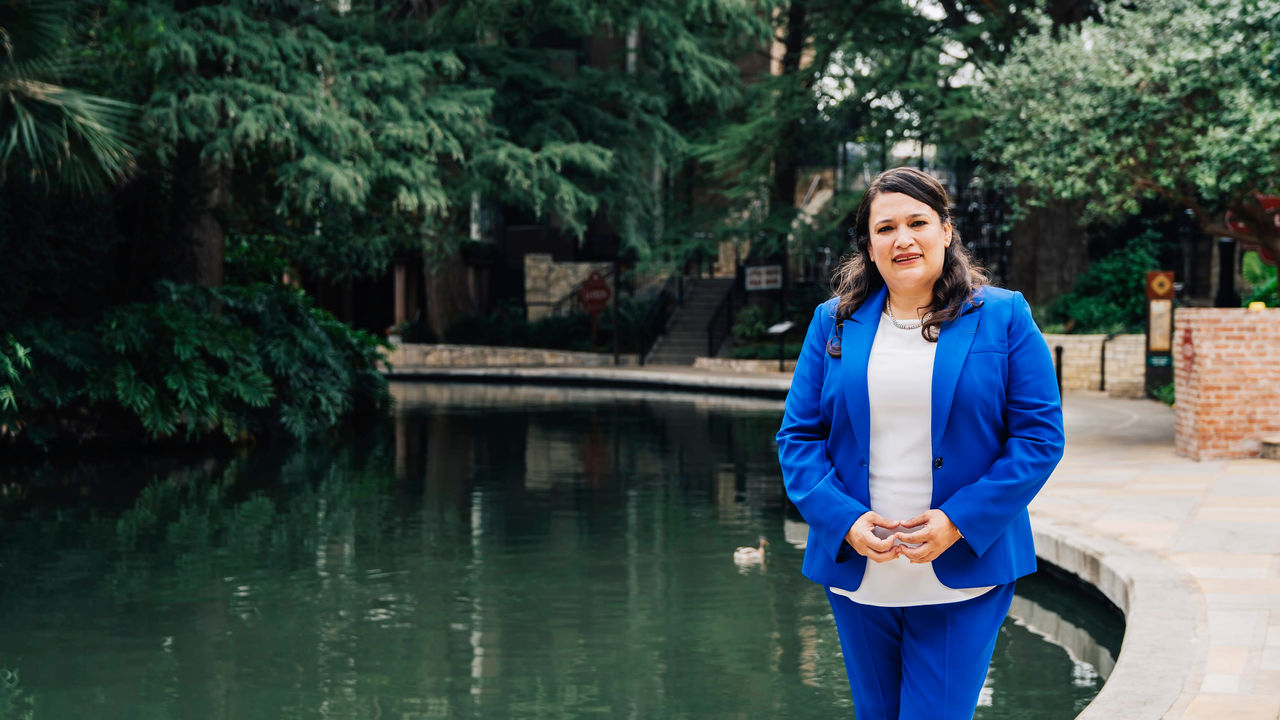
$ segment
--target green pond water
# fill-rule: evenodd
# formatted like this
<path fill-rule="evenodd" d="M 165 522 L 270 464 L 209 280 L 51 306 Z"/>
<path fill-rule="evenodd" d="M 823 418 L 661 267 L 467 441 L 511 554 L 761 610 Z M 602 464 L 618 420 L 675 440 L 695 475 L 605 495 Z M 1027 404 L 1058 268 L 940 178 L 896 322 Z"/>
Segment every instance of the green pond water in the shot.
<path fill-rule="evenodd" d="M 282 452 L 259 450 L 229 459 L 120 460 L 10 468 L 0 475 L 0 720 L 28 707 L 36 720 L 140 718 L 829 718 L 853 715 L 838 642 L 824 593 L 800 575 L 805 527 L 785 501 L 773 443 L 781 402 L 606 390 L 474 385 L 398 384 L 395 419 L 350 439 Z M 1072 718 L 1094 697 L 1114 662 L 1124 626 L 1114 610 L 1081 589 L 1039 574 L 1020 582 L 1011 616 L 1002 629 L 977 718 Z M 732 550 L 764 535 L 771 543 L 764 567 L 738 568 Z"/>

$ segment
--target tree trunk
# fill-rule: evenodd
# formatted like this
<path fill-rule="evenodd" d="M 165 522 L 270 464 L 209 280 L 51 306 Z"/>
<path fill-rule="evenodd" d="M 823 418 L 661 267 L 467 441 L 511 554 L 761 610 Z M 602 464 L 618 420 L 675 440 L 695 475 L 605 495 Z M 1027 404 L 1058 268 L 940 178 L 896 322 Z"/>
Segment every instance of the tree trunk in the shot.
<path fill-rule="evenodd" d="M 432 335 L 442 341 L 446 340 L 445 331 L 453 324 L 466 316 L 475 314 L 478 310 L 470 280 L 471 271 L 461 254 L 456 251 L 446 256 L 424 259 L 423 269 L 426 301 L 425 316 Z"/>
<path fill-rule="evenodd" d="M 172 195 L 171 200 L 169 269 L 164 275 L 178 282 L 213 287 L 222 286 L 225 255 L 226 231 L 217 214 L 227 200 L 229 192 L 229 177 L 225 171 L 209 166 L 200 159 L 200 147 L 194 143 L 182 142 L 178 147 L 174 162 Z"/>
<path fill-rule="evenodd" d="M 1101 19 L 1101 7 L 1103 3 L 1096 0 L 1050 0 L 1045 10 L 1052 20 L 1055 34 L 1061 26 L 1075 26 L 1087 19 Z"/>
<path fill-rule="evenodd" d="M 1045 303 L 1070 290 L 1076 278 L 1088 268 L 1088 243 L 1086 231 L 1077 223 L 1082 209 L 1080 204 L 1054 200 L 1044 207 L 1031 208 L 1027 216 L 1013 227 L 1010 233 L 1010 266 L 1008 276 L 1009 287 L 1023 292 L 1029 303 L 1035 305 Z"/>
<path fill-rule="evenodd" d="M 799 140 L 800 118 L 789 118 L 779 134 L 773 150 L 773 180 L 771 194 L 771 209 L 775 211 L 794 206 L 798 173 L 797 152 L 796 146 Z M 801 0 L 793 0 L 787 10 L 785 51 L 782 60 L 781 75 L 795 75 L 799 72 L 806 35 L 806 4 Z"/>

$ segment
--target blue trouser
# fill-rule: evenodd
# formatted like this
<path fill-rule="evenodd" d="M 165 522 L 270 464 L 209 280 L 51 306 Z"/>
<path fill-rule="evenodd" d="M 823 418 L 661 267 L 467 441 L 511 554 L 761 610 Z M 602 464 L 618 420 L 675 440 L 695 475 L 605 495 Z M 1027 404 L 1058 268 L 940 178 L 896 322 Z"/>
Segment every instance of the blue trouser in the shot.
<path fill-rule="evenodd" d="M 955 603 L 901 607 L 882 607 L 859 604 L 844 596 L 827 592 L 836 622 L 851 688 L 857 720 L 972 720 L 1000 628 L 1008 612 L 1014 592 L 1014 583 L 1008 583 L 970 600 Z"/>

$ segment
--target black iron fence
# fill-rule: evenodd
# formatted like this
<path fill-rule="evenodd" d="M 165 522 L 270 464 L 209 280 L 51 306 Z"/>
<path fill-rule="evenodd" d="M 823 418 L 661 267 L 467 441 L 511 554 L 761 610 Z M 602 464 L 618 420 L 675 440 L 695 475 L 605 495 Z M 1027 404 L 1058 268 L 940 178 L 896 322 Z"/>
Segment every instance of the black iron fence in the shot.
<path fill-rule="evenodd" d="M 971 186 L 956 191 L 953 196 L 954 225 L 965 245 L 977 261 L 986 268 L 995 283 L 1006 287 L 1009 277 L 1011 240 L 1004 227 L 1008 207 L 1003 194 L 993 190 Z"/>

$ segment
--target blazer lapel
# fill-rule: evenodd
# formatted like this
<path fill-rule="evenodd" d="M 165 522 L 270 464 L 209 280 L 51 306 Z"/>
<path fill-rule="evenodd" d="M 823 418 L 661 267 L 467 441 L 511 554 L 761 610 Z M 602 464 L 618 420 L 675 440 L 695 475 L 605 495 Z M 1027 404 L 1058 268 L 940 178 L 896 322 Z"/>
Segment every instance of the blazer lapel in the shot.
<path fill-rule="evenodd" d="M 961 316 L 941 326 L 935 355 L 931 391 L 931 434 L 933 446 L 937 448 L 946 425 L 961 370 L 978 328 L 981 304 L 975 304 L 969 299 Z"/>
<path fill-rule="evenodd" d="M 857 444 L 865 452 L 869 452 L 869 400 L 867 376 L 867 365 L 887 290 L 883 286 L 863 303 L 844 324 L 842 342 L 841 366 L 846 404 Z"/>

